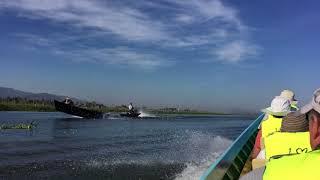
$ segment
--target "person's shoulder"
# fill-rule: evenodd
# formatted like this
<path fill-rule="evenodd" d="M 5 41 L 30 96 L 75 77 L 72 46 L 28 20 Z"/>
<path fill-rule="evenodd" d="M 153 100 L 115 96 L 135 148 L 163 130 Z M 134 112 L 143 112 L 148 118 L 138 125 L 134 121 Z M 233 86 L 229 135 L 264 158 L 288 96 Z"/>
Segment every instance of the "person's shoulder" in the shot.
<path fill-rule="evenodd" d="M 269 114 L 265 114 L 262 120 L 263 121 L 268 119 L 269 118 Z"/>

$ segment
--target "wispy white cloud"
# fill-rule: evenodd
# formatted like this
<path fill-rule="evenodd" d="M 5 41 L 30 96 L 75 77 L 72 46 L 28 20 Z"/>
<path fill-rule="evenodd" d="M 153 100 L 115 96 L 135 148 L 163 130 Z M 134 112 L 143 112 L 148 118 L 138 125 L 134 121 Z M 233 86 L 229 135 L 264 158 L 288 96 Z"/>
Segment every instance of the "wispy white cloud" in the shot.
<path fill-rule="evenodd" d="M 176 18 L 177 21 L 179 22 L 186 23 L 190 23 L 194 22 L 195 18 L 192 16 L 184 14 L 178 14 Z"/>
<path fill-rule="evenodd" d="M 171 1 L 171 0 L 168 2 L 173 2 L 177 4 L 181 7 L 185 13 L 185 16 L 196 17 L 201 20 L 201 19 L 206 21 L 210 20 L 221 21 L 229 24 L 235 26 L 240 29 L 244 27 L 241 21 L 238 17 L 236 9 L 228 6 L 224 5 L 221 0 L 191 0 L 187 1 L 181 0 L 177 0 Z"/>
<path fill-rule="evenodd" d="M 45 48 L 54 55 L 62 58 L 71 60 L 75 62 L 88 62 L 100 64 L 119 65 L 125 67 L 130 66 L 137 67 L 144 70 L 153 70 L 160 67 L 167 67 L 173 65 L 175 61 L 171 61 L 166 58 L 162 57 L 160 53 L 142 51 L 138 49 L 121 46 L 117 47 L 110 48 L 102 47 L 93 47 L 85 45 L 82 45 L 65 48 L 65 44 L 75 40 L 79 37 L 75 36 L 68 36 L 61 34 L 56 34 L 51 37 L 45 37 L 37 35 L 29 34 L 16 34 L 15 36 L 23 39 L 29 45 L 25 48 L 37 51 L 42 48 Z"/>
<path fill-rule="evenodd" d="M 59 0 L 55 1 L 49 0 L 4 0 L 1 5 L 7 8 L 14 8 L 22 11 L 27 17 L 34 18 L 44 18 L 58 22 L 68 23 L 75 26 L 91 28 L 96 28 L 97 30 L 110 32 L 122 38 L 129 40 L 143 40 L 147 41 L 160 40 L 167 38 L 168 34 L 163 30 L 163 24 L 159 22 L 155 22 L 143 13 L 136 9 L 128 7 L 115 7 L 110 4 L 94 0 Z"/>
<path fill-rule="evenodd" d="M 0 3 L 0 8 L 4 8 L 17 10 L 20 16 L 32 19 L 45 19 L 57 23 L 81 29 L 90 29 L 90 33 L 96 33 L 101 34 L 94 37 L 88 37 L 87 39 L 98 39 L 116 38 L 120 40 L 115 47 L 128 47 L 132 45 L 137 46 L 165 49 L 175 48 L 177 52 L 188 49 L 197 49 L 204 54 L 210 55 L 210 58 L 228 62 L 239 62 L 253 57 L 259 54 L 259 47 L 246 39 L 250 33 L 249 29 L 239 18 L 238 11 L 235 7 L 227 6 L 220 0 L 174 0 L 152 1 L 145 0 L 130 2 L 123 1 L 118 2 L 91 0 L 2 0 Z M 165 51 L 156 54 L 148 53 L 144 53 L 136 48 L 118 48 L 100 47 L 97 49 L 91 47 L 89 51 L 84 50 L 82 54 L 86 57 L 90 55 L 95 58 L 87 58 L 90 59 L 106 59 L 105 57 L 114 59 L 114 63 L 110 60 L 106 63 L 115 64 L 124 64 L 144 67 L 142 64 L 149 64 L 150 67 L 160 67 L 164 64 L 160 57 Z M 48 41 L 38 37 L 32 40 L 39 45 L 50 46 L 55 41 L 60 41 L 56 38 L 52 38 Z M 71 50 L 77 53 L 62 53 L 66 56 L 75 57 L 74 54 L 82 52 L 78 47 Z M 149 11 L 150 8 L 158 11 Z M 98 54 L 102 58 L 97 58 Z M 122 52 L 122 54 L 114 52 Z"/>
<path fill-rule="evenodd" d="M 28 43 L 29 45 L 31 44 L 35 46 L 46 47 L 51 47 L 55 45 L 56 43 L 56 41 L 53 41 L 49 39 L 36 35 L 23 33 L 18 33 L 20 34 L 15 34 L 14 36 L 22 39 Z"/>
<path fill-rule="evenodd" d="M 140 52 L 139 50 L 133 49 L 126 47 L 117 47 L 115 48 L 90 48 L 83 50 L 77 50 L 69 51 L 57 50 L 54 52 L 58 55 L 61 55 L 74 61 L 87 62 L 94 62 L 100 64 L 106 64 L 126 66 L 133 66 L 138 67 L 145 70 L 153 70 L 160 67 L 170 66 L 175 62 L 171 61 L 165 60 L 159 56 L 158 56 L 153 53 Z"/>
<path fill-rule="evenodd" d="M 227 62 L 234 63 L 244 60 L 247 58 L 253 57 L 259 54 L 259 47 L 255 46 L 257 45 L 248 44 L 247 42 L 243 41 L 235 41 L 230 43 L 223 45 L 225 46 L 220 47 L 214 51 L 214 53 L 218 58 L 218 60 Z"/>

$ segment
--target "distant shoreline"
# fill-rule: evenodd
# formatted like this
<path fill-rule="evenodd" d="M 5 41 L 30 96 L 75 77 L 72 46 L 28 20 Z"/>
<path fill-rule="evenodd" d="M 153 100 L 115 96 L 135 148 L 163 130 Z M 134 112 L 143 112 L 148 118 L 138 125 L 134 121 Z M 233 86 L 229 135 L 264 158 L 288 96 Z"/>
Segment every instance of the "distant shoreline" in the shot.
<path fill-rule="evenodd" d="M 32 112 L 57 112 L 54 105 L 53 101 L 39 100 L 28 100 L 20 98 L 7 98 L 5 99 L 0 99 L 0 111 L 9 111 Z M 250 113 L 242 114 L 229 113 L 219 112 L 214 112 L 188 109 L 184 109 L 180 110 L 176 108 L 168 108 L 154 109 L 150 109 L 145 106 L 142 110 L 148 113 L 156 115 L 204 115 L 202 116 L 209 115 L 248 115 L 252 116 L 255 115 Z M 116 106 L 106 106 L 102 104 L 97 104 L 94 102 L 88 102 L 83 106 L 89 109 L 99 111 L 103 113 L 117 113 L 126 112 L 128 108 L 124 105 Z"/>
<path fill-rule="evenodd" d="M 23 105 L 17 104 L 13 105 L 12 103 L 11 105 L 5 104 L 1 104 L 0 102 L 0 111 L 10 111 L 29 112 L 57 112 L 54 106 L 44 105 L 29 105 L 21 104 Z M 235 114 L 225 113 L 214 112 L 200 111 L 185 111 L 173 112 L 169 112 L 153 110 L 144 110 L 148 113 L 154 114 L 157 115 L 233 115 Z M 104 113 L 108 113 L 110 112 L 115 113 L 119 113 L 127 111 L 125 110 L 121 110 L 113 109 L 109 108 L 109 110 L 104 109 L 100 110 L 100 111 Z M 93 109 L 95 110 L 99 110 L 99 109 Z"/>
<path fill-rule="evenodd" d="M 15 97 L 17 98 L 4 98 L 0 99 L 0 111 L 15 111 L 36 112 L 56 112 L 56 110 L 53 101 L 43 100 L 32 100 L 21 98 Z M 176 108 L 170 108 L 150 109 L 144 106 L 143 110 L 150 113 L 155 114 L 161 114 L 161 115 L 165 114 L 172 115 L 170 114 L 183 115 L 232 115 L 229 113 L 215 112 L 201 111 L 189 109 L 184 109 L 180 110 Z M 88 102 L 84 103 L 79 103 L 74 106 L 86 107 L 86 109 L 94 110 L 99 111 L 104 113 L 108 113 L 110 112 L 115 113 L 126 112 L 127 110 L 126 105 L 112 106 L 107 106 L 93 102 Z"/>
<path fill-rule="evenodd" d="M 154 113 L 150 111 L 146 111 L 146 112 L 152 114 L 150 115 L 173 116 L 200 116 L 198 117 L 205 116 L 239 116 L 252 117 L 253 119 L 257 116 L 259 116 L 256 114 L 231 114 L 223 113 L 205 112 L 188 112 L 170 113 L 164 113 L 166 112 L 158 113 Z M 33 112 L 43 113 L 47 113 L 60 112 L 55 110 L 53 111 L 34 111 L 30 110 L 26 111 L 22 110 L 4 110 L 0 109 L 0 112 L 19 112 L 23 113 L 24 112 L 28 113 L 28 112 L 32 113 Z M 113 113 L 123 113 L 121 112 L 110 112 Z M 105 113 L 109 113 L 107 112 L 102 112 Z"/>
<path fill-rule="evenodd" d="M 235 115 L 233 114 L 222 113 L 208 112 L 172 112 L 157 112 L 147 111 L 145 112 L 157 115 Z M 50 107 L 50 109 L 25 109 L 11 108 L 13 109 L 7 108 L 2 108 L 1 104 L 0 106 L 0 112 L 36 112 L 60 112 L 53 109 L 53 111 Z M 113 112 L 111 113 L 121 113 L 125 111 L 108 111 L 103 113 Z"/>

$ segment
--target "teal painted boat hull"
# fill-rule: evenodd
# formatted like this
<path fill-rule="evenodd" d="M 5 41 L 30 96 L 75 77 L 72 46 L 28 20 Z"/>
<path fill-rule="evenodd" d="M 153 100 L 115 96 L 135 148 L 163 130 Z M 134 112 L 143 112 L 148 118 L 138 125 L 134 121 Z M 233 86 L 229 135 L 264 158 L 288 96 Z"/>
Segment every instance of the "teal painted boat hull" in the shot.
<path fill-rule="evenodd" d="M 244 166 L 250 155 L 254 145 L 255 139 L 257 135 L 259 126 L 265 114 L 261 114 L 253 123 L 251 123 L 249 127 L 245 129 L 242 133 L 224 153 L 220 158 L 213 163 L 205 172 L 200 179 L 203 180 L 232 180 L 239 179 L 241 173 Z"/>

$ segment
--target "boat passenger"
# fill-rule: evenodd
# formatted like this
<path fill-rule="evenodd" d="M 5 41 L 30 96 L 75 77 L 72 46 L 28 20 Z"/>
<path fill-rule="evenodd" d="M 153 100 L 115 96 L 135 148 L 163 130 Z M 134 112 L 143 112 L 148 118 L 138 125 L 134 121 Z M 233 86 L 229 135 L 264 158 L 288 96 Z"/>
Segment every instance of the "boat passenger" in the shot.
<path fill-rule="evenodd" d="M 293 91 L 289 90 L 283 90 L 280 95 L 282 97 L 287 98 L 290 102 L 291 107 L 291 111 L 295 111 L 299 110 L 298 105 L 297 107 L 298 101 L 295 99 L 295 95 Z"/>
<path fill-rule="evenodd" d="M 308 122 L 306 118 L 306 115 L 299 112 L 293 112 L 284 117 L 281 126 L 280 132 L 276 132 L 264 138 L 263 143 L 264 143 L 266 159 L 268 160 L 271 158 L 276 158 L 283 155 L 295 154 L 304 153 L 311 151 L 310 138 L 310 134 L 308 130 Z"/>
<path fill-rule="evenodd" d="M 134 112 L 134 108 L 132 103 L 129 103 L 128 107 L 129 113 L 133 113 Z"/>
<path fill-rule="evenodd" d="M 320 155 L 320 88 L 314 92 L 314 95 L 311 102 L 303 107 L 302 107 L 300 111 L 302 114 L 306 114 L 309 125 L 310 138 L 310 142 L 312 150 L 311 152 L 298 154 L 294 155 L 288 155 L 280 157 L 279 158 L 270 160 L 267 164 L 267 166 L 263 176 L 263 180 L 282 179 L 288 179 L 292 180 L 299 179 L 310 179 L 314 180 L 316 179 L 320 179 L 319 169 Z"/>
<path fill-rule="evenodd" d="M 310 136 L 308 130 L 308 122 L 305 115 L 298 112 L 292 112 L 283 118 L 280 130 L 280 132 L 276 132 L 268 136 L 264 139 L 262 144 L 265 144 L 265 148 L 266 158 L 272 160 L 281 156 L 290 154 L 305 153 L 311 151 Z M 263 173 L 265 169 L 265 164 L 269 161 L 263 160 L 265 161 L 258 161 L 252 160 L 252 166 L 254 170 L 245 175 L 240 178 L 241 180 L 258 179 L 262 179 Z"/>
<path fill-rule="evenodd" d="M 72 100 L 68 97 L 63 101 L 65 104 L 72 105 L 74 104 Z"/>
<path fill-rule="evenodd" d="M 281 124 L 282 122 L 282 118 L 287 115 L 290 111 L 290 103 L 287 99 L 280 96 L 276 96 L 271 102 L 271 106 L 267 108 L 262 110 L 262 112 L 265 112 L 265 116 L 260 126 L 260 129 L 256 138 L 256 139 L 252 155 L 250 156 L 253 158 L 257 158 L 259 155 L 259 159 L 265 159 L 264 156 L 264 151 L 262 147 L 261 146 L 261 138 L 263 138 L 270 134 L 271 134 L 277 131 L 280 131 Z"/>

